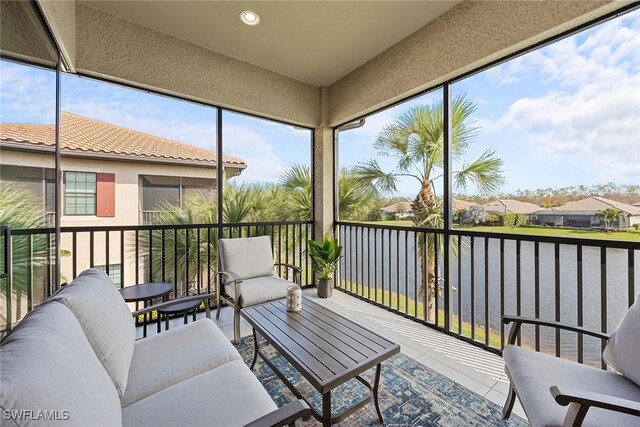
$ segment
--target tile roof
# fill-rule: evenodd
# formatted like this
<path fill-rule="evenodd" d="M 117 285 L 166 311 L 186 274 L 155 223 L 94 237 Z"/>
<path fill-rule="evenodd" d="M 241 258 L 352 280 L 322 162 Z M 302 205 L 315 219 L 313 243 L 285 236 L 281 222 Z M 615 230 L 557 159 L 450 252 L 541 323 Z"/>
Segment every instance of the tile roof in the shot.
<path fill-rule="evenodd" d="M 466 210 L 473 206 L 477 205 L 477 203 L 471 202 L 465 200 L 459 199 L 454 199 L 452 202 L 452 206 L 453 210 Z"/>
<path fill-rule="evenodd" d="M 540 206 L 528 202 L 524 202 L 516 200 L 506 199 L 497 199 L 497 200 L 486 203 L 482 205 L 488 213 L 500 213 L 498 214 L 515 213 L 529 214 L 541 209 Z"/>
<path fill-rule="evenodd" d="M 569 202 L 563 205 L 549 209 L 538 211 L 539 214 L 562 214 L 566 215 L 575 214 L 591 214 L 611 208 L 616 208 L 630 215 L 640 215 L 640 206 L 634 206 L 624 203 L 615 201 L 601 197 L 596 196 L 592 196 L 577 201 Z"/>
<path fill-rule="evenodd" d="M 156 159 L 157 161 L 178 160 L 194 161 L 212 163 L 216 162 L 216 153 L 212 151 L 101 121 L 63 111 L 61 119 L 61 149 L 69 152 L 77 152 L 111 154 L 144 158 L 148 160 Z M 0 123 L 0 141 L 4 142 L 29 144 L 44 147 L 53 147 L 55 134 L 53 125 Z M 246 166 L 245 162 L 241 159 L 229 156 L 223 156 L 224 163 L 236 165 L 240 167 Z"/>
<path fill-rule="evenodd" d="M 397 202 L 381 209 L 383 212 L 392 213 L 399 213 L 403 212 L 406 213 L 410 213 L 412 212 L 412 208 L 411 206 L 412 202 L 408 202 L 404 201 L 406 202 Z"/>

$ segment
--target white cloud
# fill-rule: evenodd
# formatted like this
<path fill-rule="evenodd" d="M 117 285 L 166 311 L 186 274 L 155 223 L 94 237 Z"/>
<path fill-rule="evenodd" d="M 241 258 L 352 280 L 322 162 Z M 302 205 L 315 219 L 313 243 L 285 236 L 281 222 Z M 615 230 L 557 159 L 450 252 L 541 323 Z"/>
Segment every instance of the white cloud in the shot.
<path fill-rule="evenodd" d="M 581 44 L 576 37 L 566 39 L 528 55 L 523 62 L 528 72 L 537 71 L 546 84 L 556 88 L 541 96 L 522 98 L 514 102 L 497 124 L 499 128 L 513 135 L 515 139 L 514 143 L 525 144 L 540 158 L 563 158 L 570 162 L 587 162 L 599 180 L 630 182 L 640 182 L 640 58 L 639 15 L 631 24 L 633 30 L 625 27 L 621 21 L 612 21 L 597 28 Z"/>
<path fill-rule="evenodd" d="M 0 61 L 0 111 L 0 121 L 16 121 L 16 117 L 25 117 L 35 123 L 53 123 L 55 119 L 55 74 L 50 71 L 30 68 L 6 61 Z"/>

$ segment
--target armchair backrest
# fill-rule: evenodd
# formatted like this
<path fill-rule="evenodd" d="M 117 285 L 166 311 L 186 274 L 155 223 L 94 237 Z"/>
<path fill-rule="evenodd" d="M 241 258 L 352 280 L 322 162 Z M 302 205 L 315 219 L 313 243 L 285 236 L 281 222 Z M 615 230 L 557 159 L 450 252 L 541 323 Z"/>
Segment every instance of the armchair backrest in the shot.
<path fill-rule="evenodd" d="M 220 263 L 221 271 L 231 272 L 237 275 L 240 279 L 244 280 L 259 277 L 274 275 L 274 264 L 273 255 L 271 247 L 271 240 L 269 236 L 262 236 L 258 237 L 225 239 L 218 240 L 218 252 Z"/>

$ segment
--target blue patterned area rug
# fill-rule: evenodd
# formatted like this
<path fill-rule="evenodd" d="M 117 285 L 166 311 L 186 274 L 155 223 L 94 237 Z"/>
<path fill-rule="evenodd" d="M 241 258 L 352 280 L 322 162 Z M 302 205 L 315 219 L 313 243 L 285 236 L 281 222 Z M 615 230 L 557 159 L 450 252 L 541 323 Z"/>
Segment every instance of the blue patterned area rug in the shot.
<path fill-rule="evenodd" d="M 506 426 L 521 427 L 528 426 L 527 422 L 513 414 L 508 422 L 502 419 L 501 407 L 462 386 L 422 364 L 402 354 L 398 354 L 383 363 L 379 400 L 386 426 Z M 315 408 L 321 412 L 322 402 L 320 394 L 271 346 L 263 346 L 262 349 L 287 377 L 313 404 Z M 279 407 L 294 400 L 294 396 L 270 368 L 259 357 L 254 372 Z M 368 392 L 357 380 L 351 380 L 333 391 L 332 397 L 333 413 L 341 412 L 352 402 L 358 401 Z M 374 404 L 369 403 L 340 423 L 340 426 L 379 426 Z M 243 338 L 237 349 L 249 366 L 253 357 L 253 337 Z M 362 376 L 372 383 L 375 369 L 371 370 Z M 311 426 L 319 424 L 312 418 L 309 422 L 296 425 Z"/>

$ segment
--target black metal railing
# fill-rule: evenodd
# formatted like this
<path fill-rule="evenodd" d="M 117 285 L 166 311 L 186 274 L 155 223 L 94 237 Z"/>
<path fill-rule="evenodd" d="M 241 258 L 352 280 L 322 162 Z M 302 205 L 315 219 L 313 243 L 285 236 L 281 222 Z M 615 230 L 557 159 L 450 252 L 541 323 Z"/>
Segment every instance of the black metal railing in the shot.
<path fill-rule="evenodd" d="M 42 302 L 62 283 L 71 281 L 86 268 L 100 267 L 113 279 L 116 286 L 123 287 L 145 282 L 160 281 L 171 283 L 174 288 L 171 297 L 176 297 L 211 292 L 215 290 L 215 272 L 217 268 L 217 241 L 219 237 L 228 238 L 267 235 L 271 237 L 275 261 L 294 263 L 302 268 L 301 285 L 306 286 L 312 283 L 311 265 L 306 255 L 306 240 L 312 237 L 313 222 L 309 221 L 276 222 L 227 224 L 189 224 L 116 226 L 62 227 L 60 239 L 60 284 L 53 279 L 55 257 L 54 240 L 55 232 L 54 228 L 7 230 L 9 254 L 10 277 L 0 278 L 3 292 L 0 299 L 0 318 L 3 328 L 0 332 L 6 332 L 29 311 Z M 276 273 L 280 275 L 291 274 L 285 269 L 278 268 Z"/>
<path fill-rule="evenodd" d="M 523 315 L 572 324 L 603 332 L 610 332 L 619 322 L 640 291 L 640 274 L 636 274 L 640 261 L 640 244 L 635 242 L 479 232 L 453 229 L 449 230 L 390 226 L 365 223 L 339 222 L 335 229 L 345 252 L 337 276 L 337 287 L 348 293 L 497 353 L 505 346 L 507 332 L 501 320 L 503 315 Z M 601 366 L 602 342 L 589 337 L 538 327 L 524 328 L 519 341 L 523 345 L 583 363 Z M 443 253 L 447 246 L 449 254 Z"/>

